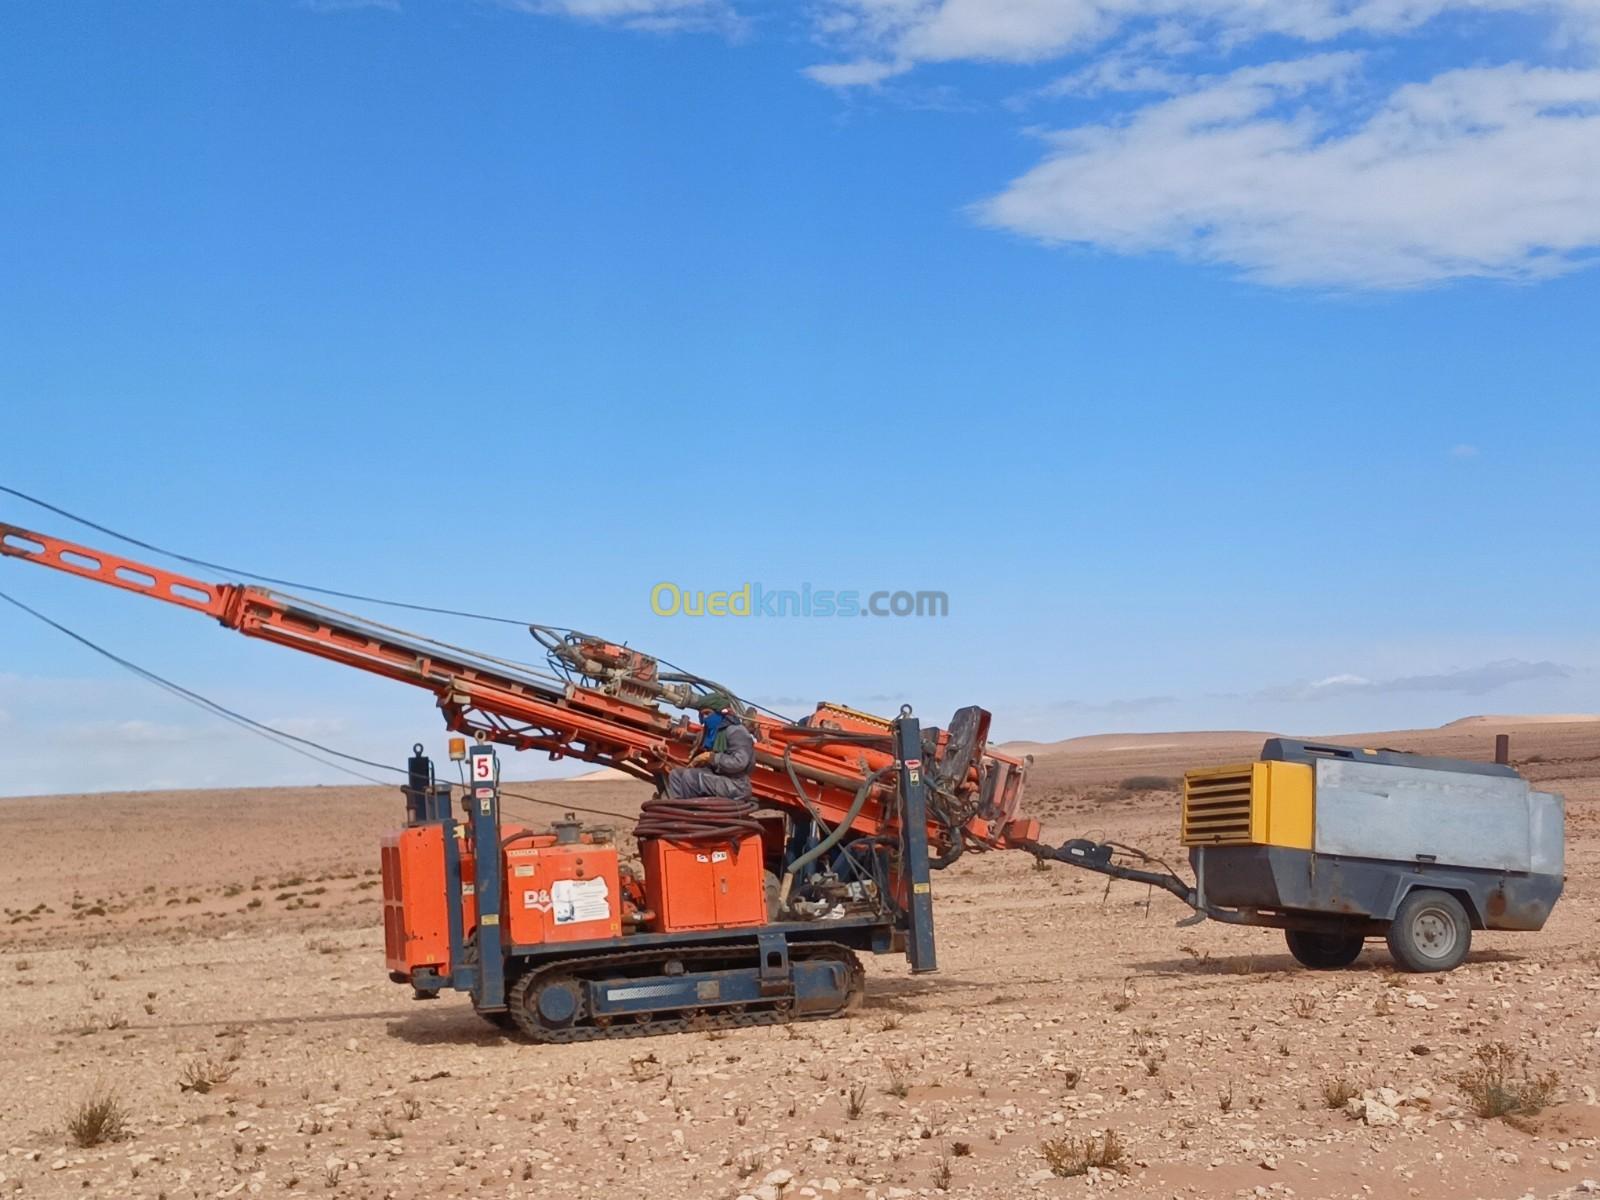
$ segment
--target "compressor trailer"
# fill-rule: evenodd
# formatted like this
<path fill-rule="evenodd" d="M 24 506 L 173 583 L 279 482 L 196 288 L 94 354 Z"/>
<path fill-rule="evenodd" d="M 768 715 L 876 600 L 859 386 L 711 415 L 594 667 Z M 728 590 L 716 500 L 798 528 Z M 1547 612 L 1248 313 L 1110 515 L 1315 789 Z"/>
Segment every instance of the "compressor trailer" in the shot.
<path fill-rule="evenodd" d="M 1189 771 L 1184 777 L 1181 840 L 1188 849 L 1195 882 L 1114 862 L 1110 846 L 1074 840 L 1059 848 L 1028 846 L 1036 855 L 1167 889 L 1205 918 L 1231 923 L 1282 928 L 1292 956 L 1313 970 L 1346 968 L 1358 958 L 1368 938 L 1383 936 L 1397 965 L 1410 972 L 1451 970 L 1466 958 L 1474 929 L 1533 931 L 1542 928 L 1564 886 L 1564 802 L 1561 795 L 1533 790 L 1512 766 L 1271 738 L 1255 762 Z"/>

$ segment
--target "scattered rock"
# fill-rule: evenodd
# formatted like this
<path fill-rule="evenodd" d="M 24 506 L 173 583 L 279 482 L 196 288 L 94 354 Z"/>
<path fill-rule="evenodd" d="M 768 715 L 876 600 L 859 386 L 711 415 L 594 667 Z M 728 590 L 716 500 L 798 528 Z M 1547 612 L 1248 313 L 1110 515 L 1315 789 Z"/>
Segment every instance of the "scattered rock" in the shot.
<path fill-rule="evenodd" d="M 1368 1126 L 1377 1127 L 1393 1126 L 1399 1124 L 1400 1116 L 1396 1108 L 1375 1097 L 1354 1099 L 1347 1104 L 1347 1112 L 1361 1120 Z"/>

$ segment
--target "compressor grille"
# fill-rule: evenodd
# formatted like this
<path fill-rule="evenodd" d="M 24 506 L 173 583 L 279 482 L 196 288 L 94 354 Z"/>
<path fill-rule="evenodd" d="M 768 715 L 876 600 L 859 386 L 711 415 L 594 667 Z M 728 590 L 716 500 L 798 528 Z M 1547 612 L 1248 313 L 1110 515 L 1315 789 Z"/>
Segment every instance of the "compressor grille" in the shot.
<path fill-rule="evenodd" d="M 1253 769 L 1250 764 L 1190 773 L 1185 776 L 1182 812 L 1182 844 L 1186 846 L 1229 844 L 1249 844 L 1252 840 Z"/>

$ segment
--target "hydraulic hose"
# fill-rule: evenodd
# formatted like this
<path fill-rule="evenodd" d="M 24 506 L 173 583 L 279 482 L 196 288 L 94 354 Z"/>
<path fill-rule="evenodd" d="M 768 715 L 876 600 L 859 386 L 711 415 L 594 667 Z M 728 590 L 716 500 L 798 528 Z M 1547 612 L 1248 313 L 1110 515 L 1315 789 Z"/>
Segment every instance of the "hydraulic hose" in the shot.
<path fill-rule="evenodd" d="M 943 854 L 929 857 L 929 867 L 934 870 L 943 870 L 951 865 L 960 858 L 965 851 L 965 843 L 962 829 L 952 829 L 950 846 Z"/>
<path fill-rule="evenodd" d="M 645 802 L 634 831 L 636 839 L 642 841 L 659 837 L 675 844 L 703 845 L 710 843 L 736 843 L 752 834 L 761 834 L 762 826 L 752 815 L 758 806 L 751 800 L 714 797 L 654 800 Z"/>
<path fill-rule="evenodd" d="M 859 787 L 845 816 L 825 838 L 814 847 L 791 862 L 786 869 L 780 892 L 780 902 L 785 901 L 799 871 L 836 846 L 853 824 L 864 805 L 869 794 L 879 778 L 894 768 L 890 766 L 885 766 L 869 774 Z"/>

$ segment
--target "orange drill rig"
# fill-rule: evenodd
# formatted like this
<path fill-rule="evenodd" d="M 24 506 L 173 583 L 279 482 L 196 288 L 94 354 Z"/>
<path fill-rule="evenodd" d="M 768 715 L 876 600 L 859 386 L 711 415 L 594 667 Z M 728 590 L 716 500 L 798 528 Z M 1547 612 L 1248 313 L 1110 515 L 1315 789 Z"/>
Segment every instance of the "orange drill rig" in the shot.
<path fill-rule="evenodd" d="M 530 626 L 547 657 L 542 667 L 456 647 L 261 586 L 207 582 L 15 526 L 0 524 L 0 553 L 193 610 L 244 634 L 425 689 L 434 695 L 465 773 L 460 786 L 440 781 L 418 745 L 408 764 L 405 826 L 384 838 L 382 853 L 386 958 L 391 977 L 425 999 L 451 989 L 467 993 L 479 1015 L 540 1041 L 555 1042 L 837 1015 L 859 1002 L 865 981 L 857 952 L 905 952 L 915 972 L 936 969 L 930 874 L 967 851 L 1037 844 L 1038 824 L 1018 817 L 1026 764 L 987 747 L 990 715 L 980 707 L 961 708 L 945 729 L 923 728 L 908 707 L 889 720 L 826 703 L 797 723 L 734 703 L 756 743 L 749 801 L 656 801 L 646 804 L 637 831 L 642 868 L 624 866 L 609 829 L 584 828 L 572 817 L 540 830 L 502 821 L 497 745 L 600 764 L 656 784 L 659 798 L 669 771 L 690 764 L 703 730 L 691 715 L 718 686 L 631 648 L 572 631 Z"/>

